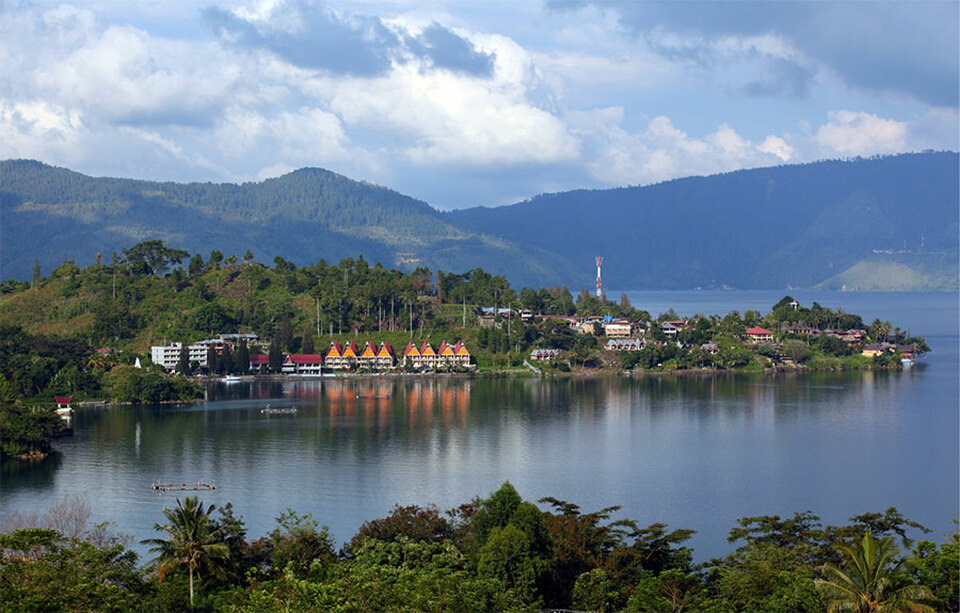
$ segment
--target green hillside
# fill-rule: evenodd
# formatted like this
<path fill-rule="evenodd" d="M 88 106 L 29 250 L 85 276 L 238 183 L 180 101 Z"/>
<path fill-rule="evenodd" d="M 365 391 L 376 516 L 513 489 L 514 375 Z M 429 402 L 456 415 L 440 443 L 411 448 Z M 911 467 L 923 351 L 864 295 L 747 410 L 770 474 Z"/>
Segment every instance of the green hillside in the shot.
<path fill-rule="evenodd" d="M 303 265 L 363 254 L 368 260 L 412 271 L 419 266 L 463 270 L 481 267 L 516 270 L 518 279 L 529 281 L 564 270 L 552 254 L 524 249 L 515 243 L 461 230 L 428 205 L 385 188 L 352 180 L 325 170 L 308 168 L 258 183 L 230 184 L 197 183 L 182 184 L 93 177 L 27 160 L 0 161 L 0 212 L 3 222 L 3 239 L 0 251 L 3 278 L 29 279 L 36 259 L 47 272 L 69 258 L 82 265 L 93 264 L 98 253 L 109 259 L 112 253 L 141 240 L 159 239 L 174 247 L 205 253 L 217 249 L 225 253 L 243 253 L 250 249 L 258 260 L 270 263 L 278 254 Z"/>
<path fill-rule="evenodd" d="M 252 253 L 259 262 L 271 262 L 278 254 L 303 266 L 363 254 L 368 260 L 403 269 L 466 270 L 480 267 L 530 287 L 565 283 L 575 289 L 593 286 L 595 255 L 604 256 L 605 287 L 617 289 L 677 289 L 697 287 L 775 288 L 820 286 L 956 288 L 960 166 L 956 152 L 933 152 L 740 171 L 707 177 L 692 177 L 649 186 L 546 194 L 512 206 L 443 212 L 394 191 L 310 167 L 274 179 L 244 184 L 168 183 L 91 177 L 31 160 L 0 161 L 0 210 L 3 240 L 0 244 L 0 278 L 30 279 L 36 261 L 47 272 L 69 258 L 85 266 L 141 240 L 155 239 L 192 252 Z M 899 267 L 873 268 L 874 280 L 847 282 L 837 276 L 864 261 L 884 260 L 885 254 L 897 254 L 897 261 L 916 273 L 916 279 L 893 282 L 881 277 L 887 273 L 903 276 Z"/>

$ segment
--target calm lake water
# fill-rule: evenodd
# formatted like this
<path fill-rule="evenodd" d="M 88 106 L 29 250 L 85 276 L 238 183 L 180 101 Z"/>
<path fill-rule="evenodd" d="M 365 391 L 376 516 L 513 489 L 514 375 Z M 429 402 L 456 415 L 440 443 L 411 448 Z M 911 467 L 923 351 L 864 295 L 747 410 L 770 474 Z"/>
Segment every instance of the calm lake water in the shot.
<path fill-rule="evenodd" d="M 776 376 L 669 376 L 626 379 L 611 377 L 585 380 L 388 378 L 210 385 L 208 401 L 191 405 L 77 410 L 74 436 L 57 442 L 58 455 L 34 466 L 4 463 L 0 483 L 0 512 L 42 510 L 64 497 L 79 494 L 91 504 L 95 521 L 110 521 L 137 538 L 150 538 L 164 506 L 174 506 L 177 494 L 151 491 L 151 482 L 214 482 L 218 490 L 201 493 L 205 503 L 233 503 L 254 538 L 272 530 L 275 517 L 288 507 L 328 525 L 339 543 L 349 539 L 365 520 L 384 516 L 395 503 L 452 507 L 494 490 L 509 479 L 527 500 L 551 496 L 578 503 L 586 512 L 614 504 L 624 507 L 617 517 L 698 530 L 691 543 L 699 560 L 731 551 L 725 537 L 738 517 L 811 511 L 836 524 L 855 514 L 898 507 L 904 515 L 930 527 L 939 541 L 951 528 L 960 498 L 958 295 L 935 293 L 867 293 L 791 292 L 803 305 L 815 300 L 826 306 L 886 320 L 927 338 L 934 351 L 914 368 L 899 372 L 863 372 Z M 681 315 L 755 309 L 767 313 L 783 291 L 631 292 L 632 303 L 655 314 L 673 307 Z M 260 408 L 297 407 L 297 415 L 262 415 Z"/>

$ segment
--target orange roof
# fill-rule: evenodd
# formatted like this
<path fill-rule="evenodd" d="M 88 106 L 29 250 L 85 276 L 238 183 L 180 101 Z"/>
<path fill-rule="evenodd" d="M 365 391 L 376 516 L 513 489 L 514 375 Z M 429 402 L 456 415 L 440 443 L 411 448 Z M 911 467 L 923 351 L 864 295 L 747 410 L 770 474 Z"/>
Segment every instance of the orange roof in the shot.
<path fill-rule="evenodd" d="M 382 342 L 380 346 L 379 350 L 377 354 L 378 357 L 393 357 L 393 351 L 388 342 Z"/>
<path fill-rule="evenodd" d="M 422 355 L 436 355 L 436 353 L 428 341 L 424 341 L 420 351 Z"/>
<path fill-rule="evenodd" d="M 334 357 L 342 357 L 342 350 L 338 341 L 332 341 L 326 356 L 327 358 Z"/>
<path fill-rule="evenodd" d="M 457 355 L 471 355 L 465 345 L 459 339 L 454 349 Z"/>
<path fill-rule="evenodd" d="M 761 327 L 753 327 L 746 330 L 746 334 L 751 335 L 772 335 L 773 333 L 772 331 L 765 329 Z"/>
<path fill-rule="evenodd" d="M 403 353 L 404 357 L 411 355 L 420 355 L 420 351 L 413 342 L 414 341 L 409 341 L 408 344 Z"/>
<path fill-rule="evenodd" d="M 446 341 L 443 341 L 439 347 L 438 354 L 443 355 L 455 355 L 455 351 L 451 345 L 448 345 Z"/>
<path fill-rule="evenodd" d="M 353 341 L 351 340 L 343 350 L 342 357 L 357 357 L 359 351 Z"/>
<path fill-rule="evenodd" d="M 372 343 L 372 341 L 367 341 L 362 353 L 362 357 L 376 357 L 377 351 L 375 347 Z"/>

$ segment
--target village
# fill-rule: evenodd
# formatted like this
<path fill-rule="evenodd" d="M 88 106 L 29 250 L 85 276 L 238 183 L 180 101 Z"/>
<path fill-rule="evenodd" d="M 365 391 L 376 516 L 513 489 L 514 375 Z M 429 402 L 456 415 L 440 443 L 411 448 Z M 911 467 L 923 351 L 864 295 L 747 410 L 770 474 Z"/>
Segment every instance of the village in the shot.
<path fill-rule="evenodd" d="M 799 365 L 810 352 L 805 348 L 816 347 L 833 356 L 859 356 L 870 359 L 889 357 L 883 364 L 909 366 L 924 349 L 913 342 L 900 342 L 899 332 L 891 343 L 888 336 L 862 328 L 820 328 L 801 321 L 791 324 L 778 322 L 774 330 L 755 325 L 731 332 L 718 317 L 636 321 L 610 316 L 577 316 L 536 314 L 524 309 L 484 307 L 476 310 L 476 325 L 481 332 L 506 329 L 509 335 L 526 328 L 535 329 L 539 341 L 522 353 L 524 364 L 539 373 L 535 365 L 567 364 L 577 351 L 570 346 L 579 338 L 599 357 L 598 365 L 619 362 L 620 370 L 628 370 L 637 363 L 621 356 L 638 356 L 645 351 L 655 357 L 642 366 L 648 369 L 664 366 L 663 362 L 683 354 L 692 358 L 677 362 L 682 367 L 729 368 L 718 356 L 725 347 L 757 356 L 765 365 Z M 409 341 L 401 352 L 396 351 L 389 341 L 333 340 L 325 351 L 313 353 L 277 352 L 272 359 L 266 343 L 253 333 L 223 334 L 189 344 L 175 343 L 151 347 L 151 360 L 169 372 L 182 371 L 186 361 L 188 373 L 216 375 L 220 369 L 211 368 L 211 362 L 222 358 L 225 352 L 235 356 L 228 377 L 269 373 L 306 377 L 354 373 L 463 373 L 477 371 L 477 360 L 464 341 Z M 794 302 L 789 305 L 795 309 L 800 305 Z"/>

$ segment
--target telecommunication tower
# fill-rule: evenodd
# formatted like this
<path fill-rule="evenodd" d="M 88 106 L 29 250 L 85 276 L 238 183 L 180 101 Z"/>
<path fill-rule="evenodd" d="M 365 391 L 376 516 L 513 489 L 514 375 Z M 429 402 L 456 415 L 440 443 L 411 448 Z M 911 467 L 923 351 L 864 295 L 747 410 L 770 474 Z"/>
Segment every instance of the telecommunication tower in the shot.
<path fill-rule="evenodd" d="M 596 295 L 598 298 L 602 297 L 601 274 L 601 268 L 603 259 L 600 255 L 596 257 L 597 271 L 597 276 Z"/>

